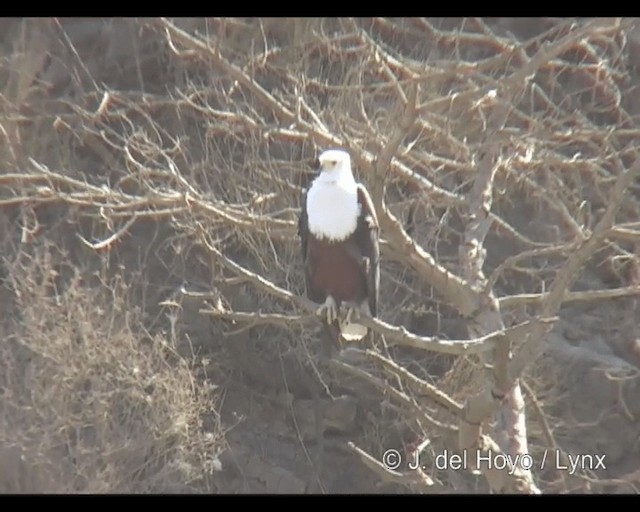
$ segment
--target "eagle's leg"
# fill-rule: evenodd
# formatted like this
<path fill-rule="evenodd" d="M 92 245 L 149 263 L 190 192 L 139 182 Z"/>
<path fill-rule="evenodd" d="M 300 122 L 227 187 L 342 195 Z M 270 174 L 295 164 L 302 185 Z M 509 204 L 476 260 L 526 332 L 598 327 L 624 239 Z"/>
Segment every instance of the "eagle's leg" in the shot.
<path fill-rule="evenodd" d="M 326 315 L 326 319 L 328 324 L 332 324 L 338 317 L 337 306 L 335 301 L 332 296 L 327 296 L 327 297 L 323 305 L 322 305 L 315 311 L 318 316 Z"/>

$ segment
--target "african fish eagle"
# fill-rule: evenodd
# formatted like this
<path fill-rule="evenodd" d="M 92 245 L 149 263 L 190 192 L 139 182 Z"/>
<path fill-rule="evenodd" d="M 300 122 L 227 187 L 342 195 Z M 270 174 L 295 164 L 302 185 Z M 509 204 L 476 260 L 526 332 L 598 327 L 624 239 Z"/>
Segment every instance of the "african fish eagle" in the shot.
<path fill-rule="evenodd" d="M 362 184 L 356 182 L 352 173 L 350 156 L 346 151 L 333 149 L 320 154 L 320 172 L 304 195 L 298 225 L 298 232 L 301 242 L 307 295 L 310 300 L 321 305 L 316 312 L 320 316 L 326 315 L 326 325 L 333 342 L 340 346 L 340 338 L 348 342 L 360 340 L 368 333 L 367 328 L 356 322 L 362 312 L 372 317 L 377 316 L 379 279 L 379 228 L 376 213 L 369 193 Z"/>

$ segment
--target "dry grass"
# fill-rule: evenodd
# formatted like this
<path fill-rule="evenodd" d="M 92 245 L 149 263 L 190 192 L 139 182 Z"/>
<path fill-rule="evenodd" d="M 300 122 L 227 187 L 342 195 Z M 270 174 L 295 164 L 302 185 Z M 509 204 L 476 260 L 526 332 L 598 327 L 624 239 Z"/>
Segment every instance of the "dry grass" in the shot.
<path fill-rule="evenodd" d="M 0 326 L 3 341 L 0 347 L 0 380 L 3 391 L 0 400 L 0 492 L 96 493 L 206 492 L 216 456 L 224 446 L 221 428 L 214 420 L 208 433 L 203 427 L 204 416 L 215 418 L 216 395 L 194 376 L 190 360 L 176 353 L 173 339 L 159 334 L 152 335 L 145 328 L 139 308 L 130 302 L 127 284 L 118 279 L 96 287 L 95 278 L 68 267 L 54 248 L 45 243 L 29 254 L 22 252 L 12 261 L 4 262 L 9 274 L 3 286 L 3 309 L 7 312 Z"/>

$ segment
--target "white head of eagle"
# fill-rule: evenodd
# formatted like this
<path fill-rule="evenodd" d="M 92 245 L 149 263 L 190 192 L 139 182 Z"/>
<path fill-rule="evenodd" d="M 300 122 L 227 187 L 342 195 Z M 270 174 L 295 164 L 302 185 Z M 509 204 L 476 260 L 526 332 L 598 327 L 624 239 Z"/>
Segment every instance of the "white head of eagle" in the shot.
<path fill-rule="evenodd" d="M 300 214 L 298 228 L 301 241 L 305 272 L 307 294 L 312 301 L 322 305 L 318 314 L 327 314 L 327 325 L 333 338 L 341 338 L 348 341 L 362 339 L 367 333 L 367 327 L 357 323 L 357 317 L 361 313 L 375 317 L 377 313 L 379 278 L 379 249 L 377 216 L 370 197 L 365 187 L 355 181 L 351 167 L 351 160 L 347 151 L 332 149 L 320 154 L 320 172 L 306 193 Z M 338 318 L 337 310 L 347 307 L 346 319 Z"/>

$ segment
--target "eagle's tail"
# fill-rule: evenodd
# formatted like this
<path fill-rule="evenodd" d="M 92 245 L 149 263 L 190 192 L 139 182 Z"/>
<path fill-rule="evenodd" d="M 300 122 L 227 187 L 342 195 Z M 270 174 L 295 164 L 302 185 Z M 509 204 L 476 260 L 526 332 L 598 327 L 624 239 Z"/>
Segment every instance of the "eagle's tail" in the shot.
<path fill-rule="evenodd" d="M 353 342 L 362 340 L 368 334 L 368 328 L 354 320 L 348 320 L 342 317 L 339 321 L 339 327 L 342 338 L 348 342 Z M 370 310 L 367 300 L 359 306 L 360 313 L 371 316 Z"/>
<path fill-rule="evenodd" d="M 341 319 L 340 324 L 340 333 L 342 337 L 345 341 L 350 342 L 359 341 L 365 337 L 368 331 L 367 327 L 357 323 L 351 322 L 347 322 Z"/>

